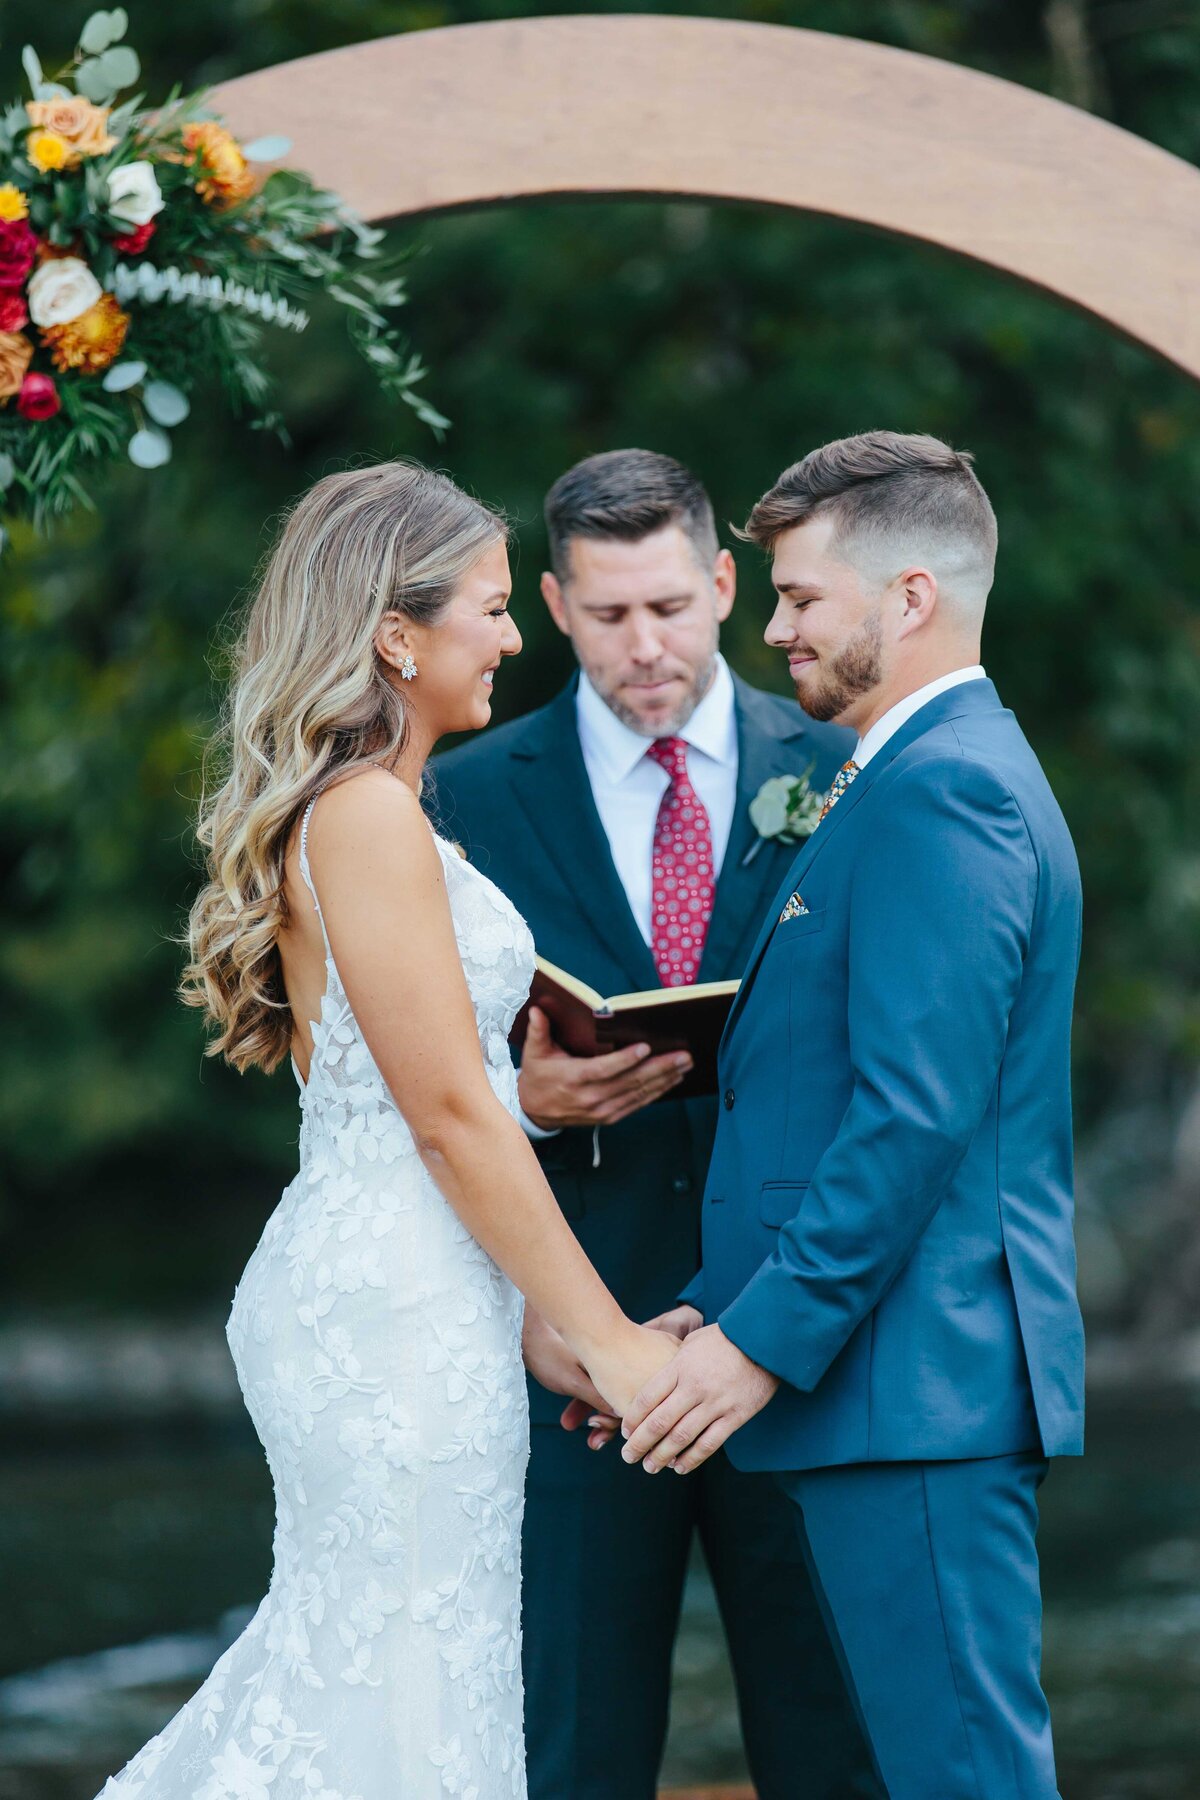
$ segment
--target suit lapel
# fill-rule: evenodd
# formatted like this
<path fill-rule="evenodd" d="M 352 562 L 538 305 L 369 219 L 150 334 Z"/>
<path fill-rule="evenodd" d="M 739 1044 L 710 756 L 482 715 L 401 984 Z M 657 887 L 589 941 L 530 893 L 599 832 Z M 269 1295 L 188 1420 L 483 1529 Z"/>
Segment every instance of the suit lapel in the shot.
<path fill-rule="evenodd" d="M 825 819 L 803 844 L 769 907 L 749 957 L 740 988 L 730 1012 L 722 1039 L 723 1049 L 747 997 L 754 976 L 779 921 L 779 915 L 789 896 L 800 886 L 816 854 L 825 849 L 876 780 L 908 745 L 940 724 L 969 712 L 1000 709 L 1000 701 L 992 682 L 976 679 L 936 696 L 909 718 L 891 737 L 845 791 Z"/>
<path fill-rule="evenodd" d="M 798 708 L 795 724 L 780 723 L 778 710 L 771 708 L 757 692 L 734 676 L 738 752 L 738 773 L 735 809 L 698 977 L 702 982 L 739 975 L 751 941 L 761 919 L 767 896 L 778 880 L 779 858 L 756 832 L 749 815 L 749 806 L 762 784 L 772 776 L 803 773 L 811 759 L 805 748 L 805 727 Z"/>
<path fill-rule="evenodd" d="M 575 680 L 543 712 L 538 732 L 531 733 L 510 751 L 513 792 L 545 854 L 563 873 L 578 910 L 624 970 L 633 992 L 661 985 L 652 954 L 638 928 L 613 861 L 607 836 L 597 810 L 579 742 L 575 708 Z"/>

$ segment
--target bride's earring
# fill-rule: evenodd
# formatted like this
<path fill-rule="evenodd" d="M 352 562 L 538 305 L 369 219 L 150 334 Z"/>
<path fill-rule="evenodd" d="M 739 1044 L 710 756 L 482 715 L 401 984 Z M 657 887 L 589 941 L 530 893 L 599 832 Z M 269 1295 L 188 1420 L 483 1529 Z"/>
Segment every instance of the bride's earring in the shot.
<path fill-rule="evenodd" d="M 415 661 L 410 653 L 406 653 L 403 661 L 399 666 L 400 677 L 405 681 L 412 681 L 417 675 L 418 671 Z"/>

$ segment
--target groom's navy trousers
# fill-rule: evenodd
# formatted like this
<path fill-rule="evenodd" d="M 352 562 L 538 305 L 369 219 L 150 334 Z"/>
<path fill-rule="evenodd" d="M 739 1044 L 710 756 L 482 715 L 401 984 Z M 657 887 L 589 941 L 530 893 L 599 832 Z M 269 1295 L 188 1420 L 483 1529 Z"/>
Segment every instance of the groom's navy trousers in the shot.
<path fill-rule="evenodd" d="M 671 1659 L 689 1553 L 698 1537 L 704 1548 L 731 1651 L 746 1749 L 760 1800 L 852 1800 L 881 1793 L 805 1563 L 791 1505 L 770 1475 L 740 1471 L 721 1455 L 694 1478 L 650 1477 L 623 1464 L 614 1445 L 599 1454 L 557 1424 L 564 1402 L 531 1382 L 532 1448 L 525 1512 L 523 1618 L 530 1800 L 653 1800 L 667 1728 Z M 441 827 L 505 891 L 530 922 L 539 953 L 608 995 L 659 986 L 658 970 L 631 912 L 594 802 L 578 739 L 574 682 L 551 705 L 451 752 L 435 764 L 430 805 Z M 718 1109 L 715 1099 L 659 1102 L 611 1128 L 566 1130 L 535 1145 L 548 1180 L 588 1254 L 628 1314 L 642 1320 L 670 1307 L 698 1263 L 700 1203 Z M 791 859 L 789 849 L 756 839 L 747 806 L 767 777 L 813 769 L 814 786 L 826 786 L 849 751 L 846 733 L 809 724 L 794 704 L 735 683 L 739 759 L 737 807 L 704 951 L 701 981 L 739 976 L 765 905 Z"/>
<path fill-rule="evenodd" d="M 1049 1457 L 1082 1450 L 1083 1336 L 1075 1289 L 1069 1048 L 1081 915 L 1078 869 L 1066 826 L 1031 749 L 989 682 L 975 679 L 928 700 L 872 758 L 794 859 L 770 902 L 720 1049 L 721 1110 L 703 1209 L 703 1267 L 688 1295 L 752 1359 L 782 1378 L 775 1399 L 728 1442 L 739 1468 L 775 1472 L 795 1505 L 798 1528 L 891 1800 L 1052 1800 L 1057 1791 L 1047 1711 L 1041 1688 L 1035 1491 Z"/>

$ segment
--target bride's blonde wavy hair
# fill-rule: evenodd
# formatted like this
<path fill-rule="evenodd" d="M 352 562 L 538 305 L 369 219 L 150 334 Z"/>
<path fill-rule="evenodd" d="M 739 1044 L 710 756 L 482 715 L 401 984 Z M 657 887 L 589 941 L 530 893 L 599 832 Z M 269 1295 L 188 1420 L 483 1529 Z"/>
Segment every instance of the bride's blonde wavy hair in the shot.
<path fill-rule="evenodd" d="M 313 795 L 362 764 L 393 764 L 409 736 L 407 708 L 400 685 L 375 649 L 376 631 L 388 611 L 426 625 L 436 623 L 469 569 L 508 532 L 504 522 L 442 475 L 406 460 L 333 473 L 320 481 L 292 508 L 267 559 L 237 640 L 231 688 L 213 747 L 219 786 L 207 774 L 197 828 L 210 876 L 190 911 L 187 938 L 190 958 L 179 990 L 185 1003 L 202 1009 L 213 1032 L 206 1054 L 222 1056 L 240 1072 L 255 1065 L 269 1072 L 288 1054 L 293 1026 L 283 982 L 277 938 L 287 919 L 283 868 L 294 826 Z"/>

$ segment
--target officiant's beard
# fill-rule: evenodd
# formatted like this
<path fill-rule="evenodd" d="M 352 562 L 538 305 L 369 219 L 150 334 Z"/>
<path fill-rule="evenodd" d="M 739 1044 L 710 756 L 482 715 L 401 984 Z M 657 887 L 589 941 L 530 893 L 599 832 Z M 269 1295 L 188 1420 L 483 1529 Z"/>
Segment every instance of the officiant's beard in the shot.
<path fill-rule="evenodd" d="M 797 698 L 803 710 L 817 722 L 830 722 L 841 716 L 855 699 L 877 687 L 883 679 L 882 614 L 878 609 L 867 618 L 854 636 L 826 665 L 820 662 L 805 683 L 795 683 Z"/>
<path fill-rule="evenodd" d="M 625 725 L 640 736 L 653 739 L 676 735 L 686 724 L 713 684 L 716 672 L 716 645 L 702 666 L 671 672 L 675 677 L 685 679 L 687 685 L 677 705 L 670 713 L 649 718 L 621 699 L 619 689 L 611 690 L 603 686 L 591 669 L 586 670 L 588 677 L 612 713 Z"/>

